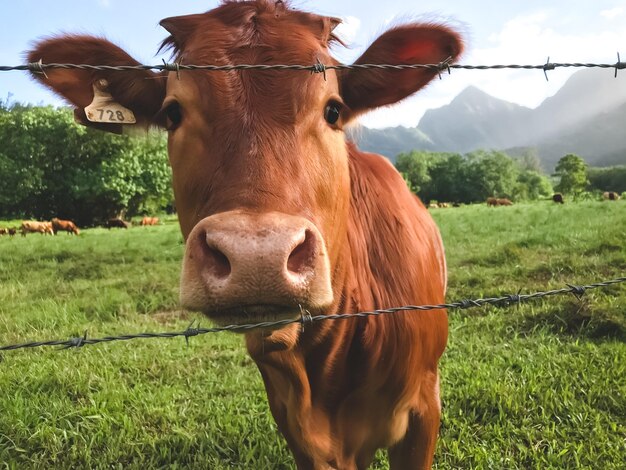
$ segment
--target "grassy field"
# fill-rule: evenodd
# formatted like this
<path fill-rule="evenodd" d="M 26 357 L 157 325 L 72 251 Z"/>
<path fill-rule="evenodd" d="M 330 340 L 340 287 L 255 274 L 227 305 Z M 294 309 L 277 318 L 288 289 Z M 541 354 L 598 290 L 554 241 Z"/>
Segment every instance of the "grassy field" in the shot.
<path fill-rule="evenodd" d="M 0 365 L 0 468 L 255 468 L 294 468 L 292 459 L 269 413 L 261 380 L 252 361 L 245 354 L 241 335 L 218 333 L 191 339 L 188 347 L 183 339 L 118 342 L 63 351 L 47 348 L 2 353 Z M 624 469 L 626 452 L 626 285 L 588 292 L 580 301 L 570 294 L 507 309 L 484 308 L 450 312 L 450 340 L 442 362 L 443 418 L 435 468 L 561 469 L 566 468 Z M 177 310 L 177 281 L 183 248 L 178 226 L 172 221 L 163 226 L 113 231 L 88 229 L 79 236 L 0 238 L 0 345 L 47 339 L 64 339 L 87 332 L 92 337 L 133 332 L 183 330 L 194 317 Z M 548 202 L 497 208 L 479 206 L 434 210 L 446 243 L 450 274 L 448 300 L 559 288 L 567 283 L 582 284 L 626 275 L 626 201 L 614 203 L 587 202 L 556 207 Z M 387 469 L 386 457 L 380 452 L 372 468 Z"/>

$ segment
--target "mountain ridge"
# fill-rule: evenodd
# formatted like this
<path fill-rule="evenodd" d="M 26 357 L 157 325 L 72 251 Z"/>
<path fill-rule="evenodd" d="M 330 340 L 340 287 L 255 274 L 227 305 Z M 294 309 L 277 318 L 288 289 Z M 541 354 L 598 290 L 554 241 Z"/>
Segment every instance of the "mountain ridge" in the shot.
<path fill-rule="evenodd" d="M 446 105 L 426 112 L 416 127 L 399 127 L 379 129 L 361 128 L 351 136 L 363 150 L 381 153 L 394 161 L 398 153 L 414 150 L 466 153 L 480 149 L 494 149 L 501 150 L 526 148 L 535 150 L 546 170 L 551 171 L 561 157 L 568 153 L 580 154 L 591 166 L 605 166 L 626 163 L 626 133 L 622 130 L 626 117 L 626 83 L 615 78 L 605 70 L 586 69 L 575 72 L 554 95 L 546 99 L 536 108 L 529 108 L 494 97 L 475 86 L 468 86 Z"/>

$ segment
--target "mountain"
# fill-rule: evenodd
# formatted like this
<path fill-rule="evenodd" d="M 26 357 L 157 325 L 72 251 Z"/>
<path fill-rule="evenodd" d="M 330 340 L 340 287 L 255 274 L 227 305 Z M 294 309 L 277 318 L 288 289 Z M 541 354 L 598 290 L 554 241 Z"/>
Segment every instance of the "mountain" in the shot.
<path fill-rule="evenodd" d="M 601 166 L 626 164 L 626 134 L 623 127 L 626 122 L 626 82 L 623 76 L 614 78 L 613 73 L 604 69 L 586 69 L 575 72 L 555 95 L 545 100 L 535 110 L 496 98 L 473 86 L 467 87 L 446 106 L 426 111 L 416 128 L 401 127 L 382 129 L 361 128 L 354 137 L 362 149 L 383 154 L 394 160 L 399 152 L 414 150 L 444 151 L 465 153 L 478 149 L 501 149 L 516 154 L 522 149 L 534 148 L 539 156 L 545 169 L 551 171 L 559 159 L 567 153 L 576 153 L 585 158 L 590 165 Z"/>
<path fill-rule="evenodd" d="M 501 148 L 510 146 L 510 142 L 522 142 L 525 131 L 524 126 L 517 126 L 519 122 L 529 121 L 533 110 L 495 98 L 475 87 L 471 86 L 461 92 L 449 105 L 425 112 L 417 128 L 428 136 L 438 151 L 465 152 L 480 148 Z"/>

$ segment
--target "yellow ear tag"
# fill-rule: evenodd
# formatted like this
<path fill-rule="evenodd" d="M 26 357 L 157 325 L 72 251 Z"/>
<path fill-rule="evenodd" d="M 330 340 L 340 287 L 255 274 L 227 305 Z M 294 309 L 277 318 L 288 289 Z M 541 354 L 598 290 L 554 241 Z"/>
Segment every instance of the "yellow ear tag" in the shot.
<path fill-rule="evenodd" d="M 136 123 L 136 119 L 132 111 L 115 102 L 111 94 L 105 91 L 108 85 L 107 80 L 101 79 L 93 84 L 94 97 L 92 103 L 84 109 L 88 120 L 92 122 L 101 123 L 126 124 L 132 124 Z"/>

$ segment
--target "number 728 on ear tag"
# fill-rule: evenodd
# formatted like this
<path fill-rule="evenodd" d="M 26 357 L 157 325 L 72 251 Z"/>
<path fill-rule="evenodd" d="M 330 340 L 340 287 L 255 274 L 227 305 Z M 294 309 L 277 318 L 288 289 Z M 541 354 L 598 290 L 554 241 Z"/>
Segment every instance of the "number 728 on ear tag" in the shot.
<path fill-rule="evenodd" d="M 93 84 L 94 96 L 92 103 L 84 109 L 87 119 L 92 122 L 101 123 L 128 124 L 132 124 L 136 123 L 136 119 L 132 111 L 118 103 L 114 100 L 111 94 L 105 91 L 107 84 L 106 80 L 99 80 Z"/>

